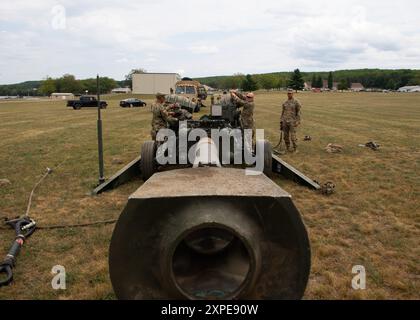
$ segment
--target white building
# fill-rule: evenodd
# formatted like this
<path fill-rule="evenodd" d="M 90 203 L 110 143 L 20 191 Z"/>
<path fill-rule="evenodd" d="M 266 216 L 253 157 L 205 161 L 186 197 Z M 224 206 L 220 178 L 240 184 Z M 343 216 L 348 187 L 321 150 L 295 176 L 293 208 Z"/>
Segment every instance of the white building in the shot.
<path fill-rule="evenodd" d="M 176 73 L 143 73 L 141 74 L 132 74 L 132 84 L 133 90 L 131 91 L 135 94 L 155 94 L 159 92 L 166 94 L 171 94 L 171 89 L 175 90 L 175 86 L 176 82 L 180 81 L 181 77 Z"/>
<path fill-rule="evenodd" d="M 129 88 L 116 88 L 114 89 L 113 90 L 112 88 L 111 93 L 122 93 L 126 94 L 131 93 L 131 89 Z"/>
<path fill-rule="evenodd" d="M 74 97 L 73 93 L 52 93 L 50 96 L 51 99 L 55 99 L 68 100 L 74 99 Z"/>
<path fill-rule="evenodd" d="M 355 92 L 359 92 L 363 90 L 364 90 L 364 86 L 360 83 L 351 83 L 351 85 L 350 90 Z"/>
<path fill-rule="evenodd" d="M 420 86 L 405 86 L 400 88 L 399 87 L 398 92 L 420 92 Z"/>

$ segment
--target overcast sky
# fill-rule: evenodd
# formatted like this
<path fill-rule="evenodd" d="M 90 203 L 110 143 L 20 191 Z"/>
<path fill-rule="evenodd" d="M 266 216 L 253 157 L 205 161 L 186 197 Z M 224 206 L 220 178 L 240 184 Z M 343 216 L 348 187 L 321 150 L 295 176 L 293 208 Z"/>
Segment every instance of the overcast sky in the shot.
<path fill-rule="evenodd" d="M 331 70 L 350 68 L 409 68 L 420 69 L 420 0 L 383 1 L 376 0 L 330 1 L 229 0 L 224 1 L 214 0 L 124 0 L 120 1 L 102 0 L 81 1 L 77 0 L 0 0 L 0 84 L 42 79 L 48 76 L 57 77 L 69 72 L 79 78 L 94 77 L 97 73 L 120 80 L 133 68 L 143 68 L 150 72 L 176 72 L 192 77 L 240 73 L 257 73 L 292 70 L 297 67 L 304 71 Z"/>

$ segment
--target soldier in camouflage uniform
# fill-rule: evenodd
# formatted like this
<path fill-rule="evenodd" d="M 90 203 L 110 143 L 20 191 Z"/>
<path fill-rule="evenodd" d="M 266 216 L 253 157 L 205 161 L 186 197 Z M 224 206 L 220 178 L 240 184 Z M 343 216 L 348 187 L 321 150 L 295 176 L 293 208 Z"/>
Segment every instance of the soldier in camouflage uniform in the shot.
<path fill-rule="evenodd" d="M 231 95 L 233 100 L 238 108 L 242 108 L 240 117 L 240 121 L 242 129 L 252 129 L 252 141 L 244 141 L 246 145 L 251 151 L 255 145 L 255 128 L 253 115 L 255 106 L 254 103 L 254 94 L 250 92 L 245 95 L 235 91 L 231 91 Z"/>
<path fill-rule="evenodd" d="M 254 103 L 254 94 L 252 93 L 248 93 L 245 95 L 235 91 L 232 91 L 231 93 L 233 100 L 236 104 L 237 107 L 242 107 L 242 110 L 240 118 L 241 125 L 243 129 L 250 129 L 254 130 L 254 120 L 253 115 L 255 106 Z"/>
<path fill-rule="evenodd" d="M 167 110 L 169 116 L 168 121 L 170 126 L 177 125 L 179 121 L 183 121 L 192 119 L 193 117 L 191 113 L 181 107 L 179 103 L 173 103 L 175 104 L 168 105 Z"/>
<path fill-rule="evenodd" d="M 153 115 L 151 124 L 152 128 L 151 132 L 151 136 L 153 140 L 156 140 L 156 136 L 159 130 L 165 128 L 167 128 L 167 125 L 168 121 L 172 120 L 171 116 L 170 116 L 166 106 L 165 103 L 165 95 L 160 93 L 159 92 L 156 96 L 156 101 L 151 107 L 152 113 Z"/>
<path fill-rule="evenodd" d="M 296 129 L 300 124 L 300 119 L 301 121 L 300 115 L 301 105 L 298 100 L 293 98 L 293 90 L 288 90 L 288 100 L 282 104 L 282 112 L 280 122 L 280 130 L 282 130 L 284 134 L 284 140 L 288 151 L 295 152 L 297 148 L 297 144 Z M 290 149 L 290 138 L 293 145 L 293 149 Z"/>

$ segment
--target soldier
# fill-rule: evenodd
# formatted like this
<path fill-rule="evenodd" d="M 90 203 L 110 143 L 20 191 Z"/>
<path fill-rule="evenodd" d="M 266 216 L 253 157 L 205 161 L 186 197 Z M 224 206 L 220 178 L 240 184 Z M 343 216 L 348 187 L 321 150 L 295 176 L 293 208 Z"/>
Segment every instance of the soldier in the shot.
<path fill-rule="evenodd" d="M 235 91 L 231 91 L 231 93 L 233 100 L 236 103 L 237 107 L 243 107 L 240 118 L 241 125 L 243 129 L 253 129 L 254 131 L 254 121 L 253 114 L 255 106 L 254 103 L 254 94 L 250 92 L 245 95 Z"/>
<path fill-rule="evenodd" d="M 151 136 L 153 140 L 156 140 L 156 136 L 159 130 L 163 128 L 167 128 L 167 122 L 172 119 L 171 118 L 165 105 L 165 94 L 160 93 L 156 93 L 156 101 L 151 107 L 152 113 L 153 115 L 151 124 L 152 128 L 151 132 Z"/>
<path fill-rule="evenodd" d="M 248 129 L 252 129 L 252 140 L 249 142 L 246 138 L 244 142 L 248 149 L 252 150 L 253 146 L 255 146 L 255 131 L 253 114 L 255 106 L 254 103 L 254 94 L 250 92 L 244 95 L 236 91 L 231 91 L 231 96 L 237 107 L 243 107 L 240 116 L 240 120 L 241 126 L 243 130 Z"/>
<path fill-rule="evenodd" d="M 179 103 L 175 103 L 167 107 L 167 111 L 169 116 L 168 121 L 170 125 L 174 125 L 178 123 L 178 121 L 183 121 L 192 119 L 193 117 L 191 113 L 181 107 Z"/>
<path fill-rule="evenodd" d="M 284 139 L 287 149 L 287 151 L 292 152 L 296 152 L 297 146 L 296 128 L 300 125 L 300 119 L 301 121 L 300 115 L 301 105 L 298 100 L 293 98 L 293 90 L 288 90 L 287 94 L 288 96 L 288 100 L 282 104 L 282 112 L 280 120 L 280 129 L 284 134 Z M 293 149 L 290 149 L 290 138 L 293 145 Z"/>

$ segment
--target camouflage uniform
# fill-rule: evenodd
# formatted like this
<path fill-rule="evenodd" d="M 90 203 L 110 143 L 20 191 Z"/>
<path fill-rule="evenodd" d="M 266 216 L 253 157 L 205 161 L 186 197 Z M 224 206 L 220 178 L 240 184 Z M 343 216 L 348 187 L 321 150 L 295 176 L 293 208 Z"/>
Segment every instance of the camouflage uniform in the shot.
<path fill-rule="evenodd" d="M 186 110 L 182 109 L 180 110 L 180 114 L 177 118 L 179 119 L 177 120 L 183 121 L 188 120 L 193 118 L 193 115 L 189 112 Z"/>
<path fill-rule="evenodd" d="M 243 107 L 240 118 L 242 128 L 245 129 L 253 129 L 254 131 L 254 120 L 253 115 L 255 106 L 254 102 L 250 102 L 246 100 L 246 96 L 241 94 L 242 93 L 236 93 L 233 97 L 233 98 L 236 103 L 237 107 Z"/>
<path fill-rule="evenodd" d="M 168 121 L 170 125 L 174 125 L 178 123 L 178 121 L 183 121 L 188 120 L 193 118 L 192 114 L 186 110 L 181 108 L 181 107 L 178 103 L 174 103 L 176 104 L 169 105 L 166 110 L 167 110 L 169 116 L 168 117 Z"/>
<path fill-rule="evenodd" d="M 241 126 L 243 130 L 248 129 L 252 129 L 252 140 L 250 141 L 244 140 L 244 146 L 252 150 L 255 145 L 255 131 L 253 115 L 254 110 L 255 106 L 253 102 L 246 100 L 246 96 L 240 93 L 236 93 L 232 95 L 233 100 L 238 108 L 242 106 L 242 110 L 240 116 L 240 120 Z"/>
<path fill-rule="evenodd" d="M 151 126 L 152 124 L 151 136 L 153 140 L 156 140 L 156 136 L 159 130 L 165 128 L 167 128 L 167 122 L 172 119 L 171 118 L 168 112 L 167 107 L 163 104 L 156 102 L 151 106 L 152 112 L 152 119 Z"/>
<path fill-rule="evenodd" d="M 283 103 L 282 108 L 282 112 L 280 122 L 281 120 L 281 129 L 284 134 L 284 140 L 288 151 L 290 147 L 290 137 L 292 142 L 294 151 L 297 147 L 296 127 L 300 124 L 300 113 L 301 105 L 298 100 L 292 98 Z"/>

